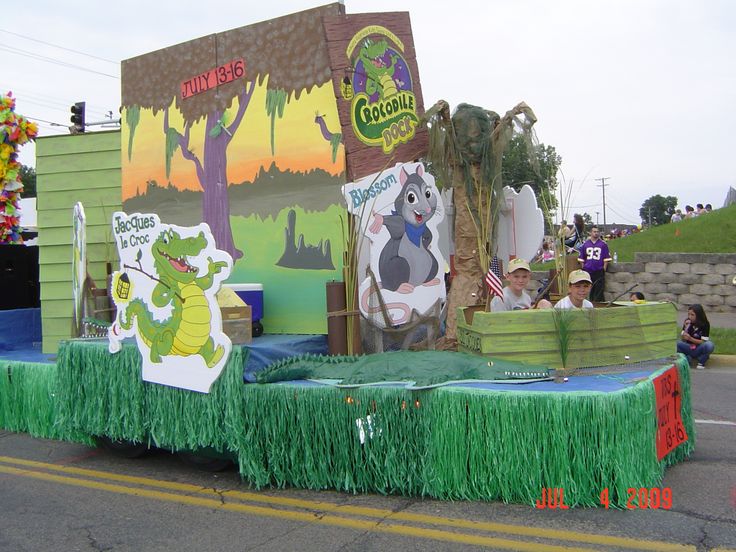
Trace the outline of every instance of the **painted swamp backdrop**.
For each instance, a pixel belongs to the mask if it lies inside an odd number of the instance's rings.
[[[311,10],[201,38],[124,61],[122,67],[122,165],[123,209],[127,212],[156,212],[163,222],[184,225],[208,222],[219,247],[233,255],[234,265],[230,283],[263,283],[265,304],[263,324],[268,333],[326,333],[325,282],[342,279],[343,237],[340,218],[345,218],[339,187],[345,182],[345,157],[321,18],[343,14],[339,3]]]

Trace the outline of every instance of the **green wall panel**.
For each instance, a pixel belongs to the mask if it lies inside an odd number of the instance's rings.
[[[111,130],[113,131],[95,132],[90,132],[83,134],[72,136],[66,135],[43,137],[37,139],[37,144],[43,144],[43,156],[37,150],[37,170],[42,169],[45,163],[50,162],[53,157],[68,154],[75,155],[79,153],[85,153],[105,151],[120,151],[120,130]]]
[[[88,219],[86,231],[88,248],[92,244],[100,244],[104,246],[108,245],[112,249],[116,248],[112,237],[112,231],[109,222],[105,224],[92,224]],[[43,245],[69,245],[70,237],[65,234],[72,231],[69,226],[61,224],[53,226],[44,226],[43,229],[48,231],[44,237],[43,241]],[[88,209],[84,201],[85,207],[85,212]]]
[[[43,352],[56,353],[59,341],[72,337],[72,301],[71,274],[72,210],[75,203],[80,200],[84,206],[87,219],[87,248],[88,272],[99,287],[106,284],[106,262],[117,263],[117,253],[112,240],[109,223],[113,212],[121,209],[120,131],[108,131],[69,136],[55,136],[37,139],[36,161],[38,197],[39,255],[43,342]]]
[[[44,228],[64,227],[68,226],[70,216],[67,208],[59,209],[50,208],[44,210]],[[87,218],[87,226],[105,226],[111,231],[109,224],[112,216],[114,206],[106,207],[103,209],[96,209],[86,212]],[[115,205],[119,205],[119,199],[118,203]]]
[[[82,171],[73,173],[73,178],[70,178],[69,172],[61,173],[44,173],[44,192],[52,192],[63,186],[64,190],[77,191],[83,193],[98,186],[100,180],[105,181],[119,176],[120,171],[119,167],[115,167],[98,171]],[[117,197],[121,195],[121,188],[109,188],[111,197]],[[53,204],[48,206],[53,209]]]
[[[99,152],[94,152],[74,154],[65,154],[59,155],[55,158],[46,160],[41,166],[44,174],[52,174],[63,175],[71,173],[78,174],[90,173],[94,174],[97,170],[106,170],[119,169],[120,165],[119,152],[103,151]]]
[[[40,247],[39,256],[39,261],[42,267],[45,263],[56,264],[68,263],[69,277],[71,282],[71,262],[72,258],[71,241],[71,226],[69,229],[69,243],[64,245],[46,245],[39,240]],[[110,249],[106,244],[100,243],[90,243],[88,235],[87,255],[88,259],[88,263],[95,262],[105,262],[108,258],[108,249]],[[110,255],[114,255],[113,251]],[[43,282],[43,276],[41,281]]]

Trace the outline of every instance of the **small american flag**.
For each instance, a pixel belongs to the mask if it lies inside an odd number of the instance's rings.
[[[485,277],[485,281],[489,288],[489,291],[492,296],[503,296],[503,286],[501,278],[501,270],[498,257],[494,255],[491,260],[489,269]]]

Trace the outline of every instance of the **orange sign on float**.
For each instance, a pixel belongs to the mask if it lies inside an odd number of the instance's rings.
[[[687,435],[681,416],[682,392],[679,380],[679,374],[678,369],[674,366],[653,380],[656,402],[657,433],[656,437],[657,457],[660,461],[670,452],[689,439]]]
[[[181,99],[186,99],[193,96],[207,91],[221,85],[226,84],[244,76],[245,74],[245,64],[243,58],[234,60],[203,73],[195,76],[181,83],[180,90]]]

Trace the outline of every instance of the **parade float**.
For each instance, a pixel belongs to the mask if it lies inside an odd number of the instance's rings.
[[[127,60],[122,65],[121,196],[95,211],[97,231],[109,237],[106,248],[84,246],[85,218],[70,205],[57,205],[76,226],[61,254],[42,256],[42,262],[67,267],[66,296],[42,303],[44,353],[23,354],[23,338],[4,339],[0,365],[0,427],[37,436],[93,444],[100,438],[131,455],[154,445],[176,451],[202,451],[234,459],[244,480],[258,488],[272,486],[535,503],[543,488],[564,488],[567,505],[597,505],[605,488],[613,505],[625,506],[629,489],[659,487],[665,467],[684,459],[695,447],[687,362],[675,353],[676,327],[672,305],[630,305],[558,315],[552,312],[487,313],[484,278],[493,262],[534,255],[544,227],[529,191],[505,189],[499,176],[503,148],[515,131],[530,134],[535,114],[523,103],[501,116],[468,105],[452,114],[443,102],[425,113],[408,13],[345,14],[343,4],[330,5],[202,38]],[[262,285],[264,335],[246,343],[224,328],[218,287]],[[104,288],[112,301],[104,339],[63,337],[47,342],[47,329],[75,326],[84,334],[86,265],[110,266]],[[17,332],[19,320],[5,317],[4,337]],[[62,245],[43,235],[43,212],[39,212],[40,244]],[[448,296],[444,280],[451,266],[456,274]],[[51,163],[39,173],[39,194],[44,194],[44,172],[52,173]],[[445,217],[450,188],[455,220]]]

